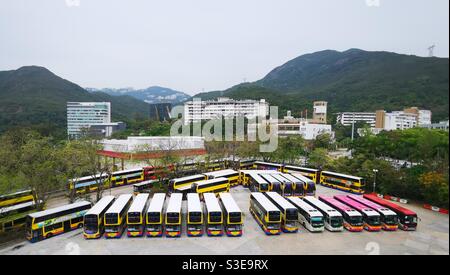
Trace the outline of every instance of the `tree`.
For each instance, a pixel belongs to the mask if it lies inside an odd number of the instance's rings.
[[[318,148],[331,149],[332,141],[332,136],[328,133],[322,133],[317,136],[313,143],[314,148]]]
[[[309,166],[319,168],[317,169],[322,169],[330,165],[331,160],[329,156],[328,157],[328,152],[327,150],[322,148],[318,148],[309,154],[308,161]]]

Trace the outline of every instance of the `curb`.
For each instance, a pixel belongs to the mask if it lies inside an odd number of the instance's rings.
[[[392,201],[397,202],[404,204],[408,204],[409,203],[407,199],[403,199],[388,195],[384,195],[375,193],[372,194],[374,194],[380,198],[381,198]]]
[[[422,206],[424,207],[424,208],[429,210],[443,214],[447,214],[447,215],[449,214],[449,210],[437,207],[427,204],[426,204]]]

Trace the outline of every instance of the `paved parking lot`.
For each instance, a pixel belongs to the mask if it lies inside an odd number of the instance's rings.
[[[236,201],[245,214],[244,234],[241,238],[219,237],[188,238],[185,233],[180,239],[157,238],[153,239],[147,238],[131,239],[124,236],[120,239],[114,240],[101,239],[97,240],[84,240],[81,229],[33,244],[25,241],[7,247],[0,250],[0,254],[184,254],[188,255],[205,254],[239,254],[243,255],[256,254],[440,254],[449,255],[449,216],[423,209],[419,206],[409,205],[407,206],[418,213],[420,220],[418,230],[414,232],[369,232],[353,233],[347,232],[333,233],[329,232],[317,233],[310,233],[303,228],[297,234],[283,234],[279,236],[266,236],[249,213],[249,191],[241,187],[237,187],[231,191]],[[318,195],[333,195],[341,192],[318,185]],[[132,192],[128,186],[112,191],[114,195]]]

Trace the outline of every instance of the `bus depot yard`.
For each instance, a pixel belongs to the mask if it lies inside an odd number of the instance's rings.
[[[449,254],[449,216],[424,209],[419,205],[407,204],[407,208],[417,213],[419,221],[416,231],[408,231],[398,230],[394,232],[385,231],[371,232],[365,230],[361,232],[351,232],[347,230],[340,232],[331,232],[327,230],[317,233],[312,233],[300,225],[297,233],[283,233],[279,235],[267,236],[249,211],[251,190],[242,186],[230,189],[230,193],[243,213],[243,234],[239,237],[210,237],[205,234],[201,237],[188,237],[185,224],[182,228],[181,236],[177,238],[169,238],[165,237],[153,238],[146,237],[130,238],[124,233],[121,238],[113,239],[102,238],[89,240],[83,236],[83,229],[77,229],[39,242],[33,243],[27,241],[17,242],[0,248],[0,254],[147,254],[174,254],[197,255],[226,254],[253,255],[264,254],[394,254]],[[329,197],[343,195],[348,195],[348,193],[317,185],[316,195]],[[132,186],[124,186],[112,190],[114,196],[133,193]],[[183,200],[182,205],[183,213],[187,208],[187,202]]]

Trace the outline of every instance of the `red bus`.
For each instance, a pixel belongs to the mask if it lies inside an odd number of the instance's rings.
[[[348,231],[353,232],[359,232],[363,231],[363,218],[361,213],[350,207],[338,201],[332,197],[319,196],[319,200],[323,202],[331,207],[335,209],[342,214],[344,221],[344,226]]]
[[[354,195],[348,195],[349,198],[358,202],[377,211],[381,216],[381,219],[382,229],[386,231],[396,231],[398,228],[398,218],[396,213],[389,209],[364,198],[362,196]]]
[[[370,208],[352,199],[345,195],[337,195],[339,196],[334,196],[335,199],[351,207],[361,213],[363,217],[364,225],[364,229],[372,232],[381,231],[382,226],[381,223],[381,217],[379,213],[373,209]]]
[[[387,201],[378,197],[377,195],[368,194],[363,196],[364,198],[390,209],[398,215],[399,228],[406,231],[415,231],[417,228],[418,218],[416,213],[410,210],[400,206],[392,202]]]

